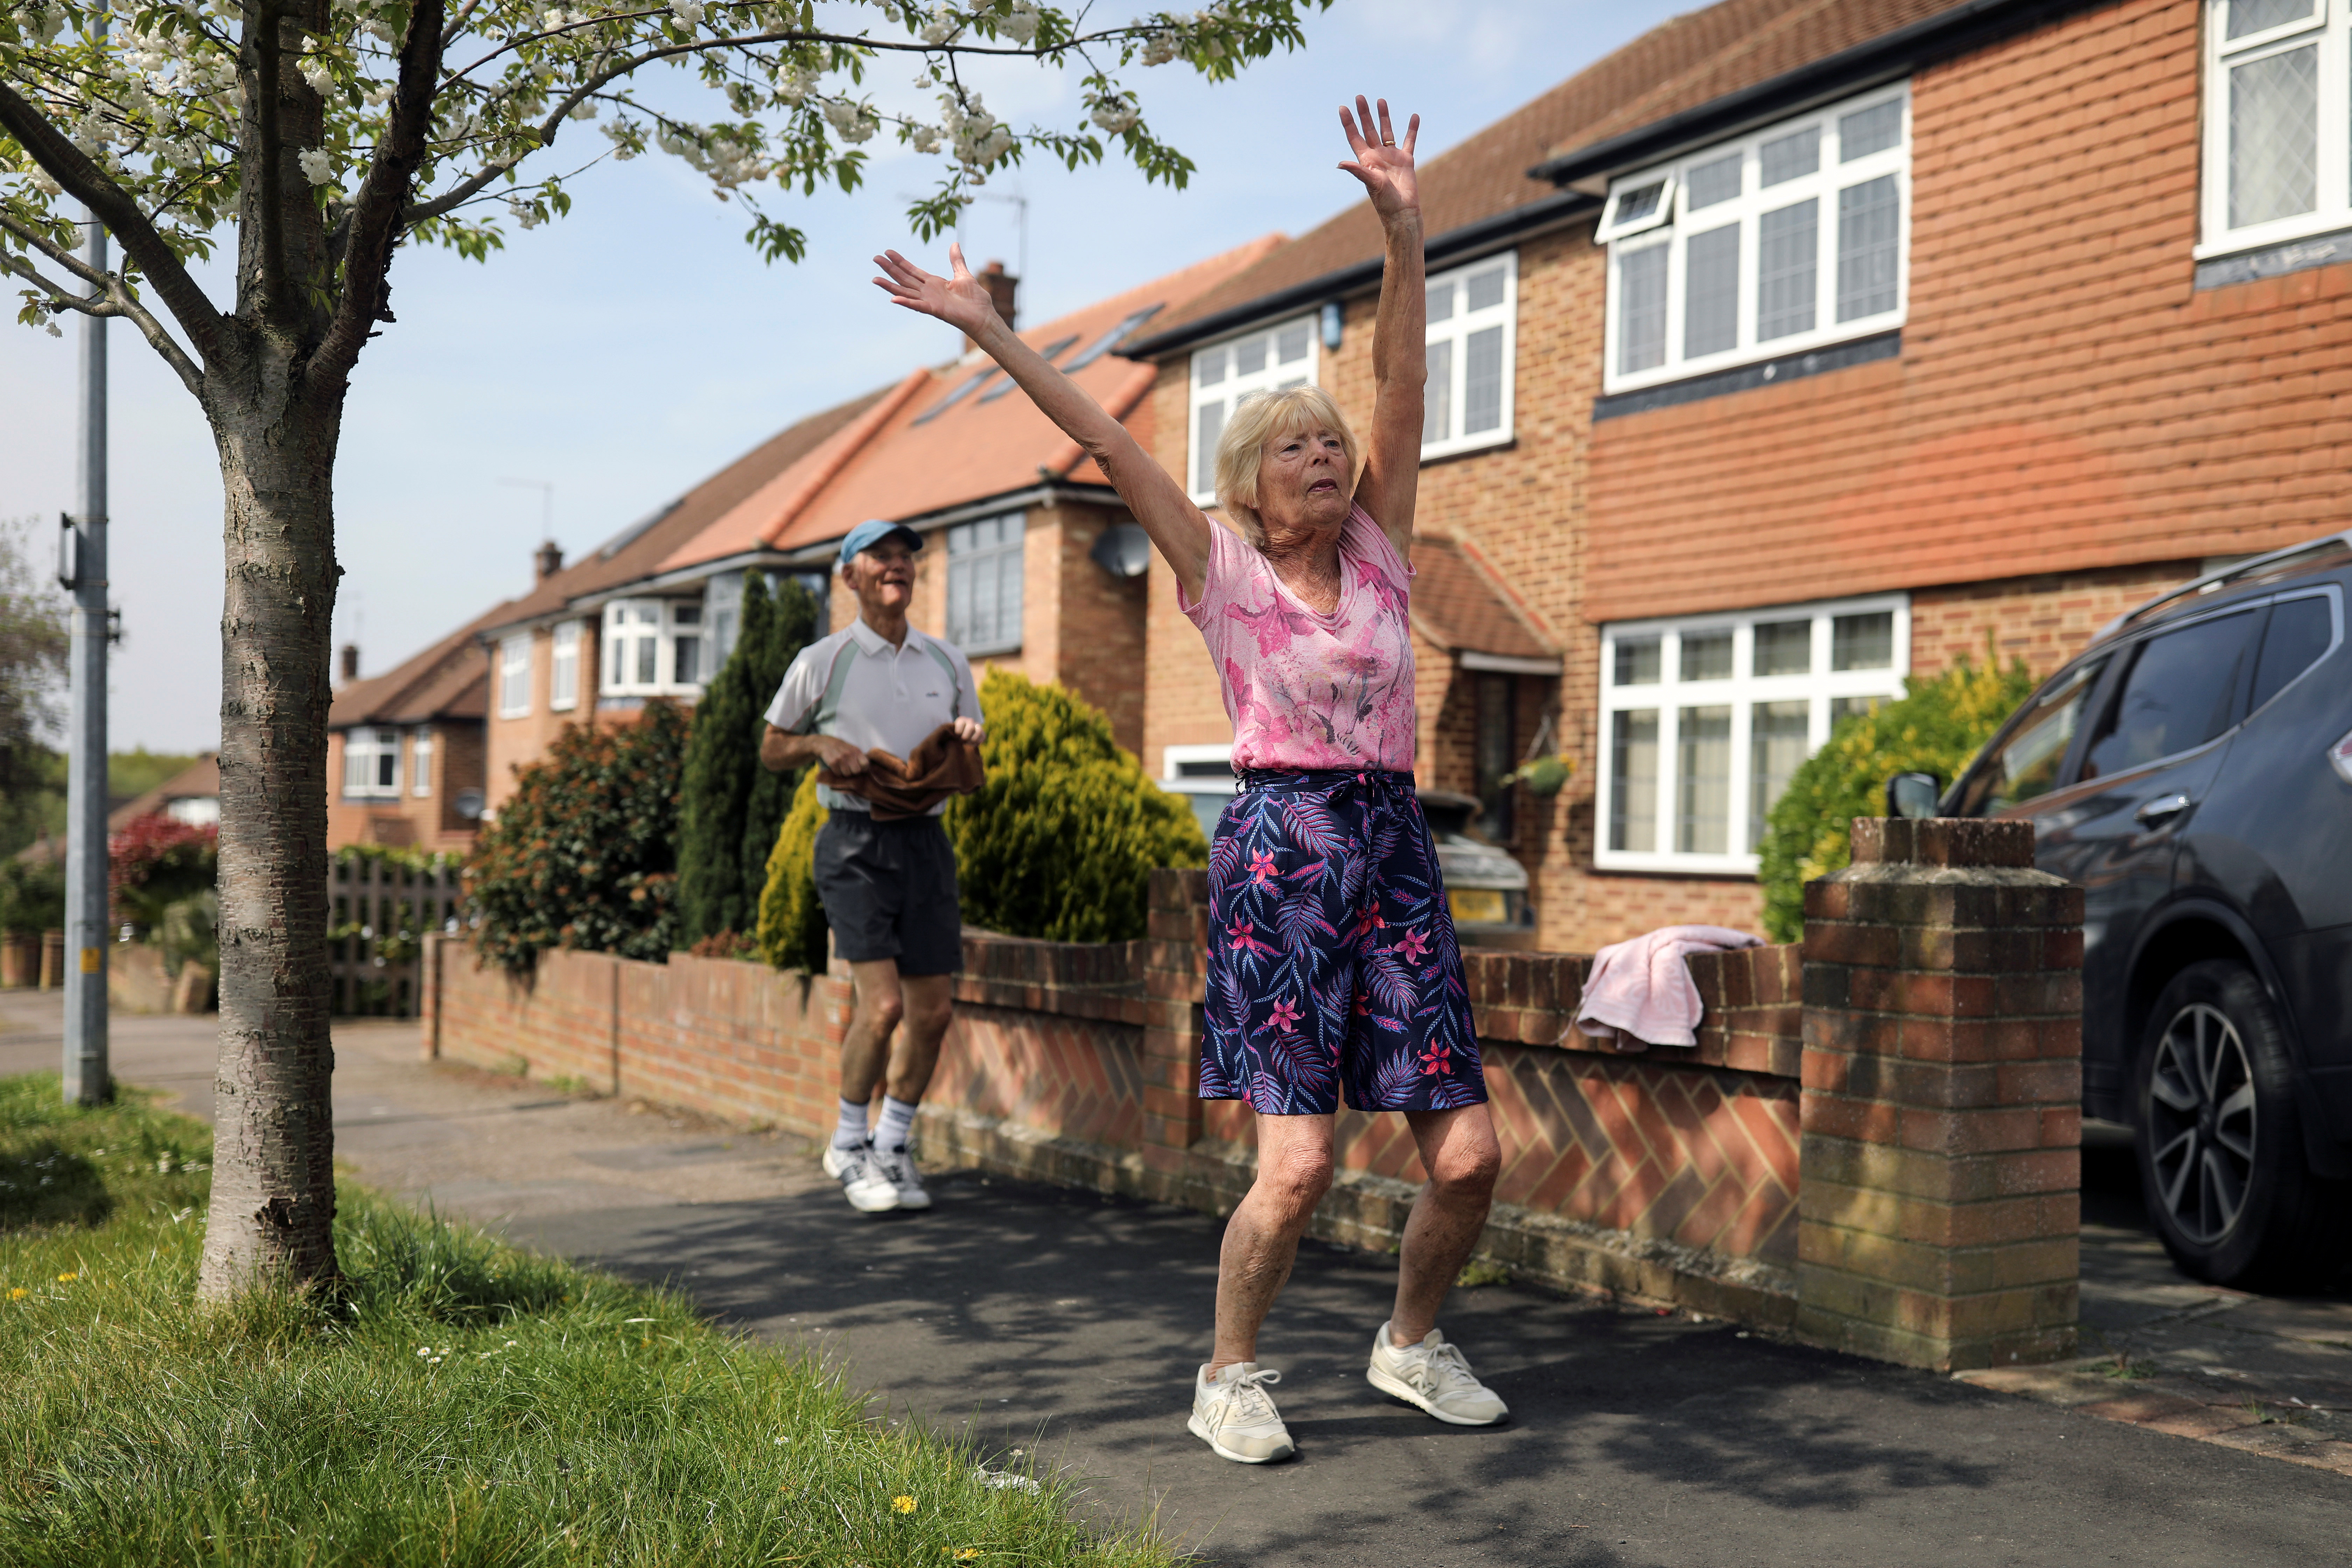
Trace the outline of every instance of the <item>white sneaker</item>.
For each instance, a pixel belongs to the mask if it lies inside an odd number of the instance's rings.
[[[828,1142],[821,1163],[825,1174],[840,1180],[849,1205],[864,1213],[887,1212],[899,1206],[898,1189],[883,1169],[878,1157],[869,1143],[845,1149]]]
[[[1372,1386],[1419,1407],[1438,1419],[1454,1425],[1486,1426],[1507,1418],[1507,1405],[1474,1375],[1461,1352],[1434,1329],[1418,1344],[1400,1350],[1392,1345],[1389,1323],[1383,1323],[1377,1335],[1366,1377]]]
[[[898,1209],[921,1210],[931,1206],[932,1200],[921,1183],[919,1173],[908,1150],[903,1149],[887,1152],[876,1149],[873,1156],[881,1173],[894,1187]]]
[[[1278,1371],[1261,1370],[1255,1363],[1229,1364],[1213,1383],[1206,1376],[1205,1363],[1196,1374],[1193,1405],[1187,1427],[1222,1458],[1244,1464],[1261,1464],[1288,1458],[1296,1449],[1266,1388],[1281,1380]]]

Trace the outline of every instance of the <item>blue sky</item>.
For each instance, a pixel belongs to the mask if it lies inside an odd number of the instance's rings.
[[[484,268],[438,251],[403,251],[392,274],[396,323],[368,347],[349,397],[338,474],[339,640],[360,643],[364,673],[380,673],[528,583],[543,505],[540,490],[501,480],[553,481],[553,535],[574,556],[797,418],[956,352],[951,331],[883,304],[866,258],[891,245],[943,266],[944,243],[915,250],[903,221],[904,197],[932,184],[930,163],[892,147],[877,153],[860,192],[770,201],[812,235],[803,263],[764,266],[741,241],[743,216],[685,167],[657,156],[600,166],[573,183],[573,215],[524,235]],[[1269,231],[1304,232],[1353,199],[1335,106],[1360,90],[1423,116],[1423,156],[1451,144],[1683,9],[1687,0],[1345,0],[1307,24],[1307,47],[1213,88],[1168,68],[1133,73],[1155,128],[1200,165],[1188,191],[1171,193],[1116,164],[1073,174],[1035,163],[988,186],[1028,200],[1023,319],[1043,320]],[[112,744],[191,751],[216,743],[221,560],[217,464],[196,405],[132,331],[112,328],[112,577],[127,635],[112,679]],[[0,320],[0,518],[51,517],[73,505],[75,321],[60,342]],[[1003,67],[982,82],[991,109],[1013,122],[1074,121],[1074,80]],[[966,223],[968,254],[1021,266],[1014,205],[983,200]]]

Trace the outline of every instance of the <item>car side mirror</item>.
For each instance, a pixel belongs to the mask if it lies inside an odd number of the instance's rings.
[[[1889,776],[1885,788],[1887,814],[1890,817],[1921,819],[1935,817],[1942,791],[1942,782],[1936,774],[1921,772],[1907,772]]]

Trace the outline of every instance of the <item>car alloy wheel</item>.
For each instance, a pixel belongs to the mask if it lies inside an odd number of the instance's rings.
[[[2226,1014],[2200,1000],[2179,1010],[2156,1043],[2149,1086],[2148,1154],[2158,1184],[2150,1196],[2160,1204],[2184,1237],[2204,1246],[2220,1242],[2235,1227],[2243,1213],[2254,1171],[2258,1136],[2257,1097],[2245,1043]]]

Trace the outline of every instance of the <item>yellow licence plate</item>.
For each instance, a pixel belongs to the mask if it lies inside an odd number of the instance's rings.
[[[1505,892],[1497,889],[1449,889],[1449,905],[1453,918],[1458,923],[1502,923],[1508,916]]]

